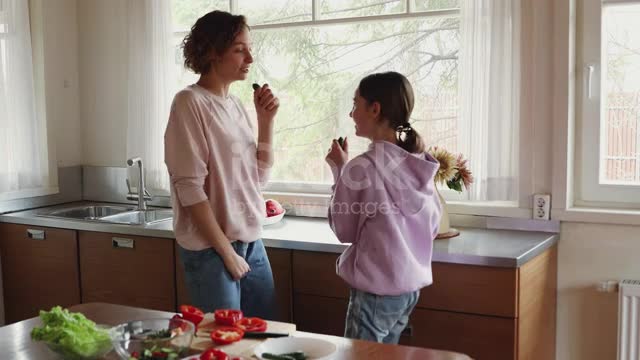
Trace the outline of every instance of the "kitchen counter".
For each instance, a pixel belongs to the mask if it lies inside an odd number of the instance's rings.
[[[517,268],[523,265],[553,245],[558,241],[558,235],[554,233],[472,228],[458,228],[462,234],[456,238],[437,240],[434,243],[433,261],[437,262]],[[340,253],[350,245],[339,242],[331,230],[325,218],[285,217],[281,222],[264,227],[263,236],[265,246],[275,248],[335,253]],[[168,221],[147,225],[128,225],[37,216],[53,210],[85,204],[96,204],[87,202],[76,202],[60,205],[0,215],[0,222],[69,229],[166,238],[175,238],[172,221]]]

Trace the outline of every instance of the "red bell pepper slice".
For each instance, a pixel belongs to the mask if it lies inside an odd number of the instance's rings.
[[[176,329],[180,329],[183,332],[187,331],[189,327],[188,328],[188,324],[184,321],[185,319],[179,314],[175,314],[171,319],[169,323],[170,330]],[[196,324],[196,328],[197,330],[197,326]]]
[[[229,356],[223,351],[218,349],[212,348],[210,348],[204,352],[200,355],[199,360],[229,360]]]
[[[232,343],[241,340],[244,336],[244,332],[242,329],[231,327],[220,327],[213,331],[212,331],[210,336],[213,342],[220,345],[224,345]]]
[[[231,309],[218,309],[220,310],[215,310],[214,314],[215,322],[220,325],[228,326],[232,326],[239,320],[243,318],[243,314],[241,310]]]
[[[194,306],[188,305],[182,305],[179,307],[180,313],[181,313],[183,318],[194,323],[196,326],[203,320],[204,316],[204,315],[203,311],[198,308]]]
[[[235,323],[235,326],[247,332],[262,332],[266,331],[267,327],[267,322],[261,318],[253,317],[244,318]]]

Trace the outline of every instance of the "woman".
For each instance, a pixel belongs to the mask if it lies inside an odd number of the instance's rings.
[[[192,304],[208,312],[223,308],[241,309],[246,315],[273,319],[274,287],[271,269],[260,234],[266,206],[260,192],[260,185],[266,183],[273,160],[272,148],[273,122],[280,103],[266,84],[254,90],[254,103],[257,114],[257,126],[250,121],[245,109],[237,97],[229,94],[229,87],[232,82],[245,80],[253,61],[249,31],[245,18],[214,10],[198,19],[182,43],[186,67],[200,75],[198,82],[176,93],[165,134],[165,161],[170,175],[172,202],[174,213],[174,228]],[[257,129],[257,143],[254,135]]]

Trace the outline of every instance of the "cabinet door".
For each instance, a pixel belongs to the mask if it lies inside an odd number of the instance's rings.
[[[337,336],[343,336],[344,334],[346,313],[348,305],[348,299],[343,299],[310,295],[298,294],[294,294],[294,318],[297,326],[297,330]]]
[[[292,322],[292,264],[291,266],[292,251],[286,249],[266,248],[273,274],[275,287],[277,308],[276,309],[276,319],[274,320],[285,322]]]
[[[325,296],[345,299],[349,299],[349,287],[336,273],[336,261],[340,254],[332,253],[325,253],[305,251],[294,251],[293,256],[293,285],[294,293]]]
[[[409,327],[401,338],[400,343],[406,345],[454,351],[466,354],[477,360],[512,360],[516,358],[516,339],[517,319],[486,316],[415,308],[410,318]]]
[[[52,307],[58,305],[66,307],[80,303],[80,294],[77,239],[75,231],[13,224],[0,224],[0,254],[2,265],[3,287],[6,322],[11,323],[37,316],[41,309],[48,310]]]
[[[456,312],[507,317],[517,317],[518,279],[518,273],[516,268],[499,268],[495,267],[432,262],[433,284],[423,289],[417,306],[422,308],[452,311]]]
[[[144,237],[81,231],[79,235],[80,262],[82,293],[82,302],[103,302],[168,311],[175,311],[176,305],[176,299],[174,243],[174,239]]]

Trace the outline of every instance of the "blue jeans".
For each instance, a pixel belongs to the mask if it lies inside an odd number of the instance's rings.
[[[231,244],[237,254],[245,259],[251,270],[240,281],[235,281],[227,270],[219,254],[212,248],[205,249],[200,251],[192,251],[179,247],[180,256],[185,272],[185,280],[191,299],[191,304],[207,312],[212,312],[217,309],[241,309],[246,317],[258,317],[266,319],[273,319],[275,312],[275,294],[273,277],[270,264],[262,239],[249,243],[236,241]]]
[[[419,291],[412,292],[396,296],[380,296],[351,288],[350,297],[347,313],[345,328],[345,337],[355,339],[366,340],[391,344],[397,344],[401,334],[408,322],[410,315],[418,301],[419,295]]]

